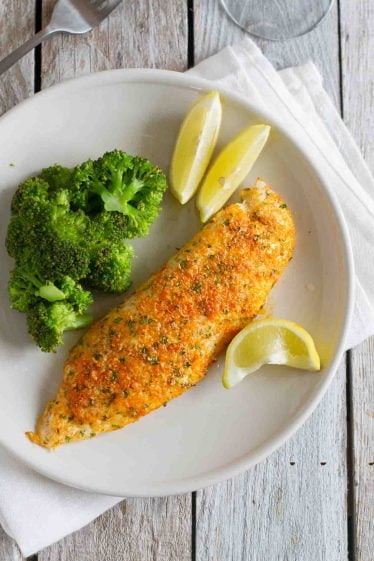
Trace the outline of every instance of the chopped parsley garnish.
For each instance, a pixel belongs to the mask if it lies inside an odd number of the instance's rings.
[[[191,287],[194,292],[200,294],[203,285],[202,281],[198,281],[191,286],[193,287]]]
[[[136,323],[135,320],[130,319],[127,323],[131,336],[135,336],[136,335],[136,331],[135,331],[134,327]]]
[[[159,362],[158,357],[156,356],[152,356],[154,357],[147,357],[147,361],[151,364],[153,365],[157,365]]]
[[[144,316],[141,317],[140,322],[141,325],[150,324],[156,323],[154,319],[144,315]]]

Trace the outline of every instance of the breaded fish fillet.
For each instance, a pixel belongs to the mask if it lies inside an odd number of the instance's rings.
[[[36,432],[27,434],[32,441],[46,447],[55,447],[64,443],[90,438],[101,432],[119,429],[156,409],[184,392],[203,378],[211,362],[236,334],[256,316],[263,305],[269,292],[280,276],[292,255],[295,233],[291,212],[281,198],[261,181],[253,188],[242,192],[243,202],[230,205],[222,210],[157,272],[120,305],[94,324],[71,351],[64,368],[64,379],[56,398],[47,405],[38,422]]]

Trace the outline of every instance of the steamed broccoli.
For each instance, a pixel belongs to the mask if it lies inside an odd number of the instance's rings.
[[[11,273],[8,288],[11,304],[14,309],[27,314],[27,320],[30,334],[43,351],[54,351],[56,347],[61,341],[61,336],[64,330],[79,328],[87,325],[93,318],[85,313],[92,300],[92,294],[68,276],[62,277],[54,283],[48,280],[44,280],[35,273],[31,273],[18,265]],[[58,322],[54,321],[59,310],[62,316]],[[57,303],[62,305],[56,307]]]
[[[44,180],[49,186],[49,191],[59,191],[63,189],[69,190],[71,185],[74,169],[72,169],[55,164],[55,165],[43,169],[39,177]]]
[[[12,199],[11,206],[11,210],[12,214],[25,213],[32,215],[32,214],[41,212],[49,202],[49,184],[40,177],[33,177],[28,179],[19,185]]]
[[[50,281],[44,281],[35,274],[28,272],[18,267],[11,272],[8,286],[8,290],[12,307],[21,312],[27,312],[39,299],[43,299],[52,302],[65,299],[65,293]]]
[[[59,284],[59,288],[64,295],[64,299],[73,305],[74,309],[80,314],[84,313],[93,301],[92,295],[89,291],[84,289],[80,284],[76,282],[70,277],[64,276],[61,280]]]
[[[15,267],[10,276],[8,290],[12,307],[27,314],[29,332],[42,350],[51,351],[59,344],[64,330],[77,328],[87,325],[90,317],[85,313],[92,300],[91,292],[82,287],[87,287],[107,292],[123,292],[129,287],[133,249],[125,243],[126,239],[147,234],[160,209],[160,203],[166,187],[165,175],[147,160],[115,150],[94,161],[90,160],[72,169],[56,165],[44,169],[39,176],[28,179],[21,184],[14,195],[11,208],[12,213],[7,233],[6,244],[9,255],[15,259]]]
[[[127,224],[127,218],[122,214],[115,212],[111,213],[103,210],[91,217],[91,218],[87,235],[91,241],[93,249],[96,245],[100,245],[104,241],[117,242],[124,241]]]
[[[46,303],[40,301],[29,310],[27,317],[28,329],[30,334],[41,349],[46,352],[56,351],[56,347],[62,343],[62,335],[64,331],[84,328],[92,322],[92,316],[88,314],[79,314],[69,302],[62,302]]]
[[[77,166],[74,177],[74,182],[81,186],[81,190],[88,193],[86,202],[88,210],[100,208],[111,213],[120,213],[126,217],[126,225],[125,238],[141,237],[147,235],[151,225],[159,213],[162,198],[167,186],[165,175],[147,159],[132,156],[119,150],[114,150],[106,153],[99,160],[85,162],[82,166]]]
[[[92,262],[92,267],[87,278],[87,284],[94,289],[114,293],[120,293],[126,291],[130,285],[131,260],[134,254],[133,248],[121,242],[119,243],[113,243],[102,247],[95,252],[95,256]]]
[[[41,301],[52,303],[63,300],[70,303],[79,314],[85,312],[93,300],[91,293],[70,277],[66,276],[61,277],[53,282],[49,280],[44,280],[36,272],[30,272],[18,265],[10,274],[8,289],[10,299],[12,307],[19,311],[27,313],[37,303]]]
[[[35,269],[44,277],[53,278],[57,275],[68,275],[77,280],[85,277],[89,270],[90,258],[87,251],[82,251],[82,242],[86,243],[85,231],[89,223],[89,218],[81,211],[74,212],[70,210],[69,193],[65,188],[59,191],[49,191],[49,184],[44,180],[38,177],[29,179],[19,186],[12,200],[12,214],[7,233],[6,242],[7,250],[10,256],[15,258],[16,262],[23,261],[23,267]]]

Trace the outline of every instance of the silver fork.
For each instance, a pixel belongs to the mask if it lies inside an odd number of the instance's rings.
[[[59,32],[66,32],[74,34],[82,34],[88,32],[98,25],[119,5],[122,0],[59,0],[54,8],[51,19],[47,26],[6,57],[0,63],[0,75],[4,72],[19,60],[19,59],[46,39]]]

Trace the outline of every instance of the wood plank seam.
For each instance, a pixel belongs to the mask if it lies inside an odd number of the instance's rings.
[[[343,60],[342,45],[342,41],[341,37],[342,33],[341,10],[341,0],[337,0],[337,15],[338,37],[338,50],[339,72],[339,78],[338,76],[339,84],[339,112],[343,120],[344,118],[344,106],[343,83]]]
[[[347,532],[348,554],[348,561],[355,561],[355,552],[356,548],[355,539],[355,508],[354,459],[354,440],[353,417],[353,402],[352,379],[352,355],[351,351],[346,352],[347,360],[346,386],[347,430]]]
[[[41,63],[42,49],[41,44],[34,49],[34,93],[40,92],[41,88]],[[42,0],[35,0],[35,33],[39,32],[42,28]]]
[[[195,62],[195,52],[194,29],[194,0],[187,0],[187,6],[188,28],[188,68],[194,67]]]

